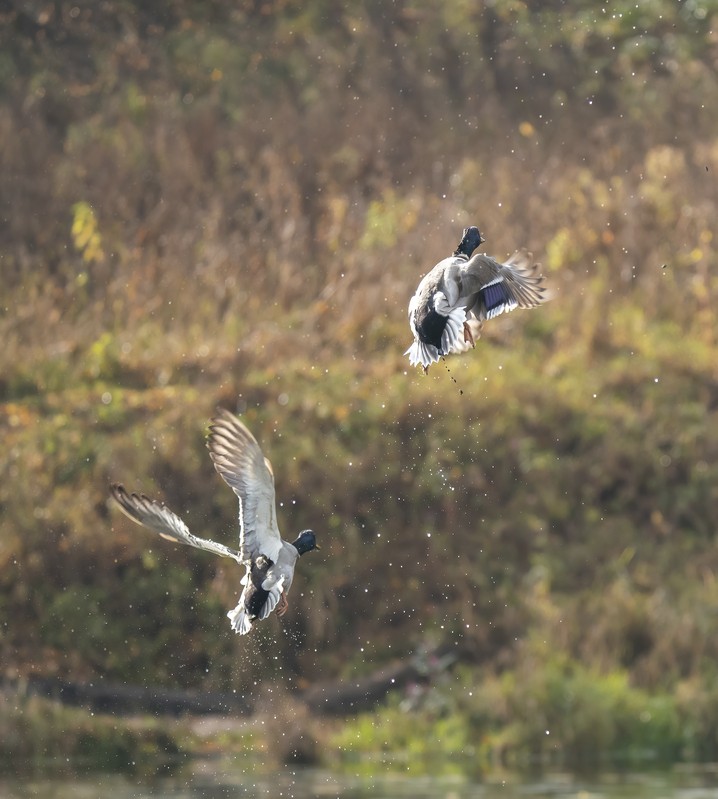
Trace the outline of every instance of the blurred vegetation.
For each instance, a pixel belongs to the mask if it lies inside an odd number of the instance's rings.
[[[151,775],[169,771],[177,767],[186,754],[177,744],[179,723],[168,724],[166,719],[160,722],[149,719],[139,719],[119,721],[106,716],[95,717],[82,710],[66,708],[54,702],[22,695],[12,697],[3,695],[0,705],[0,730],[3,742],[0,748],[0,768],[17,774],[65,771],[72,769],[69,764],[81,763],[84,768]]]
[[[485,730],[527,750],[640,746],[654,736],[671,755],[717,758],[718,555],[714,521],[718,490],[718,385],[715,221],[718,215],[718,4],[714,1],[487,3],[352,0],[338,8],[322,2],[81,2],[6,3],[0,27],[0,430],[0,663],[8,676],[30,673],[248,691],[260,681],[285,680],[292,687],[366,671],[436,640],[455,644],[465,664],[453,692],[474,681],[481,689],[440,732],[463,745]],[[270,620],[244,640],[231,635],[224,614],[236,602],[239,574],[232,564],[157,541],[108,508],[106,485],[113,479],[167,501],[200,534],[231,542],[236,535],[236,502],[214,474],[202,439],[217,404],[240,411],[274,463],[284,535],[311,525],[323,549],[301,562],[288,617]],[[406,305],[420,275],[454,248],[464,225],[476,223],[486,233],[488,252],[501,257],[525,245],[540,258],[555,298],[544,308],[489,323],[476,351],[422,376],[408,371]]]

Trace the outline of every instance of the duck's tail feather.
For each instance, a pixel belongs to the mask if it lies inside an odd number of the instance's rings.
[[[256,617],[250,617],[246,609],[243,600],[234,608],[226,614],[230,620],[232,629],[238,634],[243,635],[249,633],[252,627],[252,623]]]
[[[421,365],[426,370],[432,364],[438,361],[440,356],[436,347],[416,339],[404,354],[409,356],[411,366]]]

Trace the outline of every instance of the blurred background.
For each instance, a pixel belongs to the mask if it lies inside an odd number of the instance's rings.
[[[483,2],[420,0],[243,0],[239,2],[9,0],[0,13],[0,663],[5,685],[28,685],[34,679],[237,694],[251,704],[270,688],[293,697],[280,705],[303,730],[306,759],[395,750],[465,752],[507,760],[555,758],[581,762],[612,753],[665,760],[718,758],[718,552],[715,544],[718,491],[718,363],[716,318],[718,185],[718,3],[714,0]],[[288,613],[236,638],[225,616],[240,590],[237,565],[153,538],[107,504],[110,480],[167,502],[196,534],[235,544],[237,500],[216,476],[204,443],[208,421],[218,404],[240,413],[274,464],[282,534],[314,528],[322,548],[299,562]],[[407,303],[421,276],[456,247],[465,225],[480,226],[486,252],[502,259],[521,246],[534,252],[554,296],[547,306],[491,320],[475,350],[422,373],[408,368]],[[327,727],[302,702],[321,686],[340,686],[409,664],[420,674],[357,717],[349,706]],[[29,717],[57,713],[29,697],[6,704],[1,723],[29,753]],[[78,744],[64,720],[61,748]]]

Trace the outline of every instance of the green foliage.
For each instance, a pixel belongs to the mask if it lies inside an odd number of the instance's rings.
[[[417,225],[419,213],[418,203],[410,198],[406,199],[397,196],[394,190],[390,189],[380,199],[374,200],[369,204],[366,213],[365,230],[359,242],[360,247],[368,249],[373,248],[391,248],[395,246],[401,235],[411,232]]]
[[[688,754],[693,741],[683,724],[681,703],[671,694],[651,694],[630,685],[626,672],[599,673],[545,649],[519,657],[516,668],[496,677],[465,668],[452,680],[423,691],[418,702],[409,697],[389,703],[377,713],[363,715],[346,723],[331,741],[342,760],[356,755],[378,758],[400,751],[411,769],[441,770],[440,763],[452,762],[461,771],[471,764],[480,769],[500,761],[508,765],[526,767],[538,764],[577,767],[610,763],[622,766],[650,762],[669,762]]]
[[[88,348],[85,360],[85,367],[88,377],[92,380],[98,380],[115,381],[121,370],[121,366],[116,338],[109,332],[105,330]]]
[[[625,672],[600,673],[571,662],[564,657],[549,657],[537,662],[533,658],[518,672],[504,675],[501,682],[511,724],[503,737],[502,746],[512,748],[519,757],[539,757],[571,764],[592,763],[608,758],[622,763],[652,759],[658,762],[670,762],[682,756],[684,741],[678,708],[674,698],[669,695],[650,695],[631,686]]]
[[[72,209],[73,213],[72,232],[73,241],[76,248],[81,254],[84,261],[91,262],[104,260],[104,253],[102,249],[102,239],[98,229],[98,223],[93,209],[87,202],[78,202],[73,205]]]
[[[69,762],[81,762],[84,768],[151,775],[176,767],[183,753],[177,742],[180,726],[165,719],[161,722],[135,719],[129,724],[107,716],[95,717],[83,710],[65,708],[56,703],[35,697],[17,694],[0,703],[0,728],[2,743],[0,747],[0,768],[14,774],[29,770],[39,773],[63,770]]]
[[[405,772],[419,774],[466,774],[467,770],[477,770],[482,760],[477,760],[480,742],[474,735],[470,717],[455,706],[449,713],[443,697],[439,702],[442,708],[433,708],[417,712],[407,710],[405,702],[393,701],[378,712],[364,714],[345,723],[330,739],[329,747],[340,762],[354,763],[358,760],[382,761]]]

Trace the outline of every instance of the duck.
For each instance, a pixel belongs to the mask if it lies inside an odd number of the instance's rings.
[[[410,328],[415,340],[404,354],[409,356],[411,366],[420,365],[426,375],[431,365],[450,353],[462,353],[474,347],[484,321],[518,308],[534,308],[546,300],[542,274],[538,274],[539,264],[532,264],[532,254],[524,250],[518,250],[504,263],[482,253],[473,254],[485,241],[477,225],[464,228],[462,239],[452,255],[440,261],[423,277],[409,303],[408,313]]]
[[[119,483],[110,484],[110,495],[119,508],[132,520],[166,539],[210,552],[218,556],[232,559],[246,568],[241,583],[243,587],[237,606],[227,614],[233,630],[240,635],[248,634],[255,622],[265,620],[274,610],[282,618],[289,606],[287,598],[299,557],[319,548],[314,531],[307,529],[300,532],[293,542],[282,540],[277,523],[274,477],[271,462],[264,456],[256,439],[239,418],[226,409],[220,409],[210,423],[207,446],[216,471],[239,499],[239,548],[235,549],[209,539],[200,538],[192,534],[182,519],[164,504],[139,493],[130,493]]]

